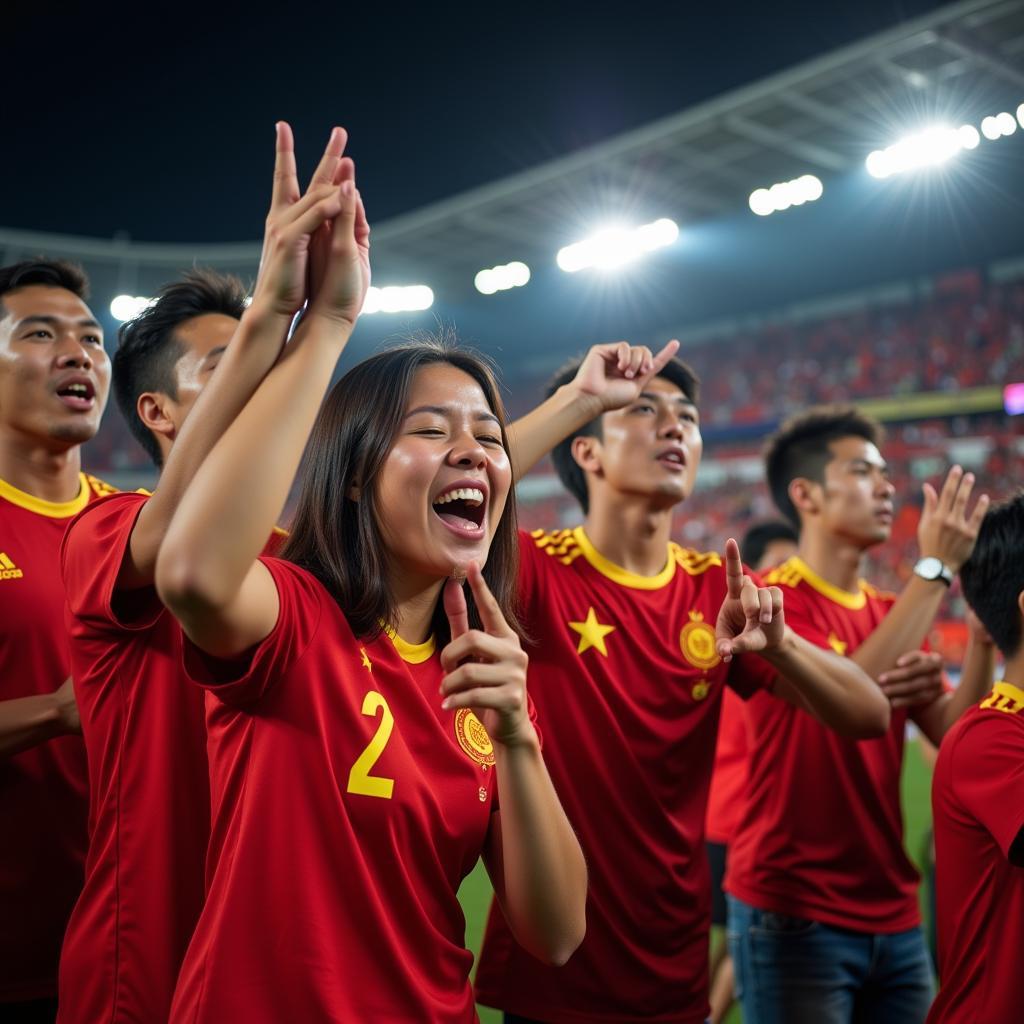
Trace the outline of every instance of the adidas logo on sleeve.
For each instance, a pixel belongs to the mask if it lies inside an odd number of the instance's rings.
[[[11,559],[4,552],[0,552],[0,581],[15,579],[19,579],[23,577],[23,571],[17,567]]]

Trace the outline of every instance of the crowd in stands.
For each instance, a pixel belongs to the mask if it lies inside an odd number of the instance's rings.
[[[712,424],[754,423],[783,418],[791,411],[815,403],[926,392],[952,391],[1024,379],[1024,279],[986,286],[976,273],[964,273],[938,280],[930,297],[912,304],[883,305],[828,319],[800,323],[780,321],[726,337],[709,339],[685,353],[704,382],[704,419]],[[721,373],[721,353],[727,345],[730,363],[742,372]]]

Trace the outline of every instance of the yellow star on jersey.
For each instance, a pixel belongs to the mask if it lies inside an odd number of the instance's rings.
[[[367,653],[364,648],[360,648],[361,660],[361,665],[372,673],[372,664]]]
[[[599,651],[601,655],[607,657],[607,650],[604,637],[617,628],[611,625],[605,625],[598,622],[594,608],[590,606],[585,622],[568,622],[569,626],[581,636],[576,653],[581,654],[592,647]]]
[[[828,639],[828,643],[837,654],[841,657],[846,655],[848,644],[840,639],[834,632],[830,632]]]

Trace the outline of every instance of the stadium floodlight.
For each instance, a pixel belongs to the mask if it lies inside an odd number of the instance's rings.
[[[883,179],[892,175],[922,168],[941,165],[966,147],[970,149],[971,134],[964,130],[971,126],[965,126],[959,130],[938,124],[902,139],[884,149],[874,151],[865,159],[866,168],[873,177]]]
[[[1021,128],[1024,128],[1024,102],[1018,106],[1016,113],[1017,120]]]
[[[361,314],[416,312],[429,309],[434,303],[434,293],[428,286],[422,285],[403,286],[369,287]]]
[[[996,117],[996,122],[1002,136],[1009,136],[1015,133],[1017,129],[1017,124],[1013,115],[1007,112],[1000,112]]]
[[[985,138],[994,141],[1001,137],[1002,133],[1002,129],[995,116],[986,116],[981,123],[981,131]]]
[[[501,265],[488,269],[482,270],[475,276],[474,283],[477,290],[486,295],[494,294],[495,292],[523,286],[530,280],[530,270],[527,265],[519,261],[514,261],[508,264]]]
[[[816,176],[808,174],[787,182],[777,183],[769,188],[760,188],[751,193],[748,201],[751,211],[760,216],[765,216],[820,199],[824,190],[822,182]]]
[[[120,322],[124,322],[134,319],[153,303],[154,298],[122,294],[115,297],[110,304],[110,312],[113,317]]]
[[[980,143],[981,137],[977,129],[972,125],[965,125],[959,128],[957,132],[962,148],[972,150],[976,148]]]
[[[556,255],[557,264],[565,272],[574,273],[587,268],[612,269],[633,261],[654,250],[674,244],[679,234],[678,224],[667,218],[662,218],[654,222],[636,227],[612,226],[603,229],[586,239],[561,248]]]

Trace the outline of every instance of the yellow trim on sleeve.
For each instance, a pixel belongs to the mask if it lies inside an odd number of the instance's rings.
[[[18,489],[0,478],[0,497],[17,506],[37,514],[51,518],[69,518],[76,515],[88,505],[92,493],[85,473],[79,473],[80,487],[77,497],[68,502],[50,502]]]
[[[1024,710],[1024,691],[1017,687],[1004,681],[996,681],[989,695],[980,704],[981,708],[997,710],[1017,714]]]
[[[798,556],[793,556],[778,569],[779,575],[789,584],[789,571],[793,571],[814,590],[843,607],[852,610],[859,610],[865,607],[867,600],[864,581],[858,581],[858,592],[852,593],[844,590],[830,583],[818,575]]]
[[[391,626],[383,625],[384,631],[391,641],[402,660],[411,664],[419,664],[424,662],[432,656],[436,649],[436,640],[432,634],[424,643],[414,644],[403,640]]]
[[[666,565],[657,575],[649,577],[643,576],[630,572],[612,562],[599,553],[586,535],[581,525],[573,531],[573,535],[581,551],[589,564],[602,575],[616,583],[629,588],[651,590],[658,589],[668,584],[674,576],[677,564],[670,545],[666,552]]]

